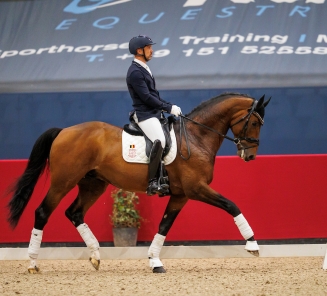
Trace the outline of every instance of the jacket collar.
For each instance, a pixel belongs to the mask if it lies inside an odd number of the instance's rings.
[[[155,81],[153,76],[151,76],[151,75],[143,66],[138,63],[134,61],[133,60],[132,64],[137,66],[142,72],[147,74],[149,76]]]

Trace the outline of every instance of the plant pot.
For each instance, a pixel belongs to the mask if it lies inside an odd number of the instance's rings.
[[[138,230],[139,229],[135,227],[123,228],[113,227],[113,234],[114,246],[117,247],[121,247],[136,246],[137,240]]]

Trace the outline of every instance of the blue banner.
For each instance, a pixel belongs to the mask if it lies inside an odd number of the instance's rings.
[[[154,41],[154,57],[149,64],[157,80],[159,89],[173,90],[180,89],[200,89],[274,87],[327,86],[327,29],[326,25],[327,11],[325,0],[132,0],[68,0],[56,1],[44,0],[42,1],[0,1],[0,92],[94,91],[111,91],[126,90],[125,76],[133,57],[128,50],[128,43],[131,37],[141,34],[149,35]]]

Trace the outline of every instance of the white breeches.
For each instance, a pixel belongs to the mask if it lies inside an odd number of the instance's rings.
[[[164,147],[165,149],[166,142],[163,130],[162,129],[160,121],[157,118],[153,117],[143,121],[139,122],[138,121],[136,116],[134,113],[134,119],[145,134],[153,143],[156,140],[160,140],[163,149]]]

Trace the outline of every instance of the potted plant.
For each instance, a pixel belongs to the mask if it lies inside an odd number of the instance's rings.
[[[112,215],[110,215],[111,220],[113,227],[113,232],[114,246],[117,247],[136,246],[138,230],[140,227],[142,219],[139,212],[136,208],[136,206],[139,202],[139,197],[133,192],[126,191],[121,189],[115,189],[111,194],[113,200],[113,204]]]

